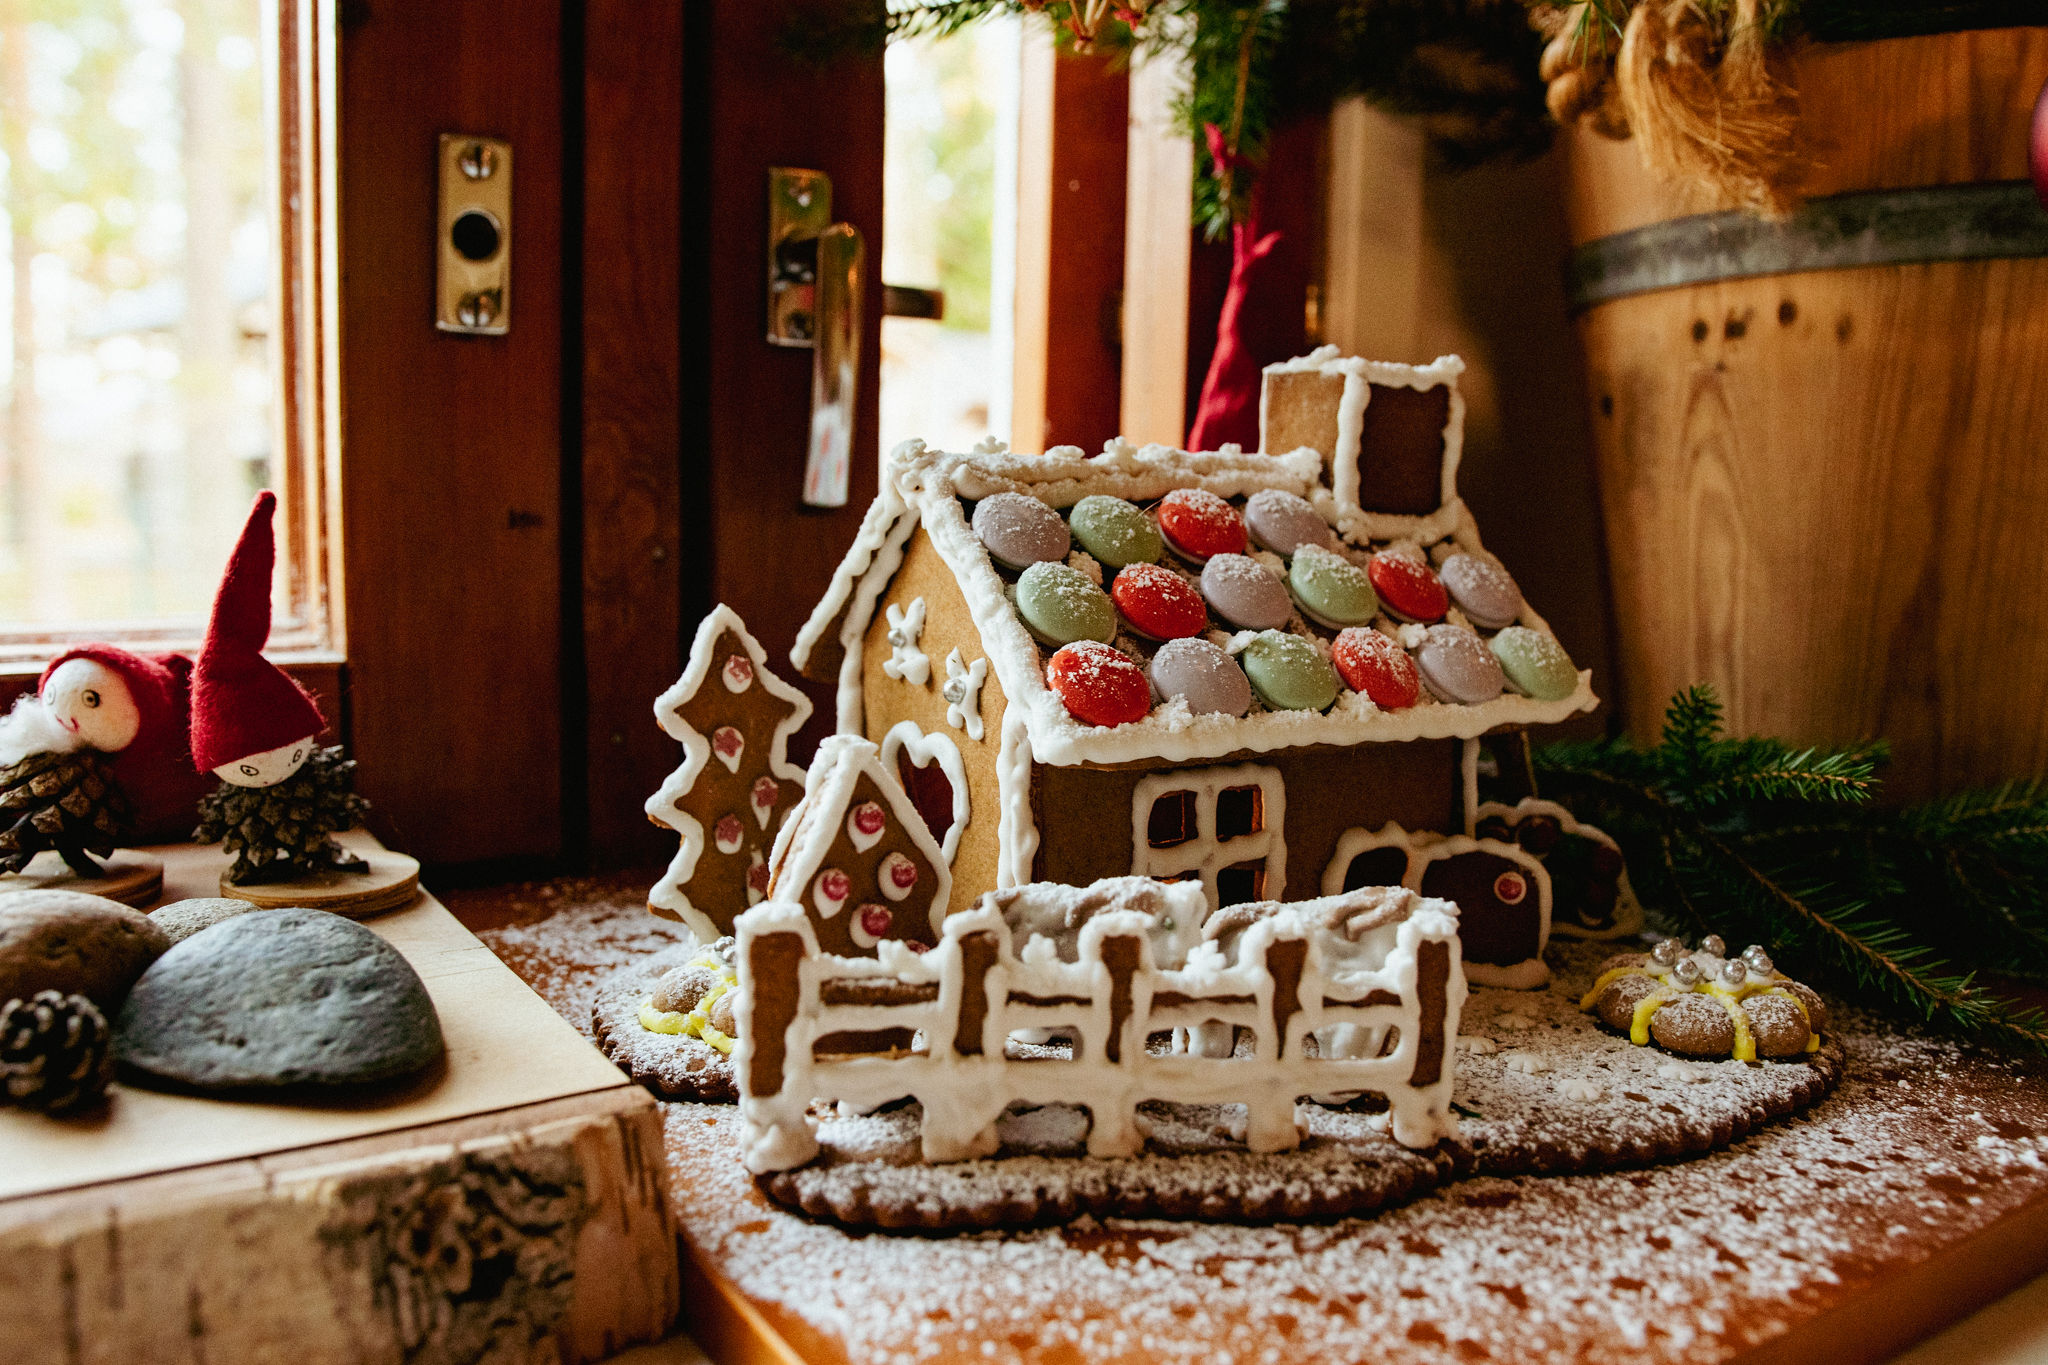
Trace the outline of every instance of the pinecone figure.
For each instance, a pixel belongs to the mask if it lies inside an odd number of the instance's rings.
[[[54,848],[81,877],[99,877],[103,871],[92,857],[108,858],[132,825],[132,807],[98,750],[35,753],[0,771],[0,872],[20,872],[37,853]]]
[[[368,864],[335,842],[330,834],[355,827],[369,803],[351,790],[356,762],[343,758],[340,746],[317,749],[291,778],[269,788],[247,788],[225,783],[199,804],[201,822],[193,837],[200,843],[220,842],[235,858],[226,876],[234,884],[286,880],[324,870],[367,872]]]
[[[98,1101],[111,1078],[110,1029],[104,1016],[88,997],[45,990],[26,1000],[16,998],[0,1007],[0,1081],[9,1100],[56,1114],[71,1111]]]

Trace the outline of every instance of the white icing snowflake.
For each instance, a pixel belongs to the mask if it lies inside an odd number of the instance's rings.
[[[950,652],[946,662],[947,678],[942,688],[942,695],[947,703],[946,720],[953,728],[964,729],[970,739],[980,741],[985,732],[979,709],[979,692],[987,677],[989,664],[985,658],[977,659],[970,665],[965,663],[959,650],[955,648]]]
[[[1541,1056],[1533,1052],[1521,1050],[1508,1053],[1503,1059],[1503,1065],[1507,1070],[1530,1076],[1538,1075],[1549,1070],[1549,1065]]]
[[[971,453],[978,455],[992,455],[1009,453],[1007,443],[991,434],[976,442]]]
[[[904,608],[892,603],[885,608],[888,624],[887,638],[891,647],[891,657],[881,665],[885,674],[915,686],[924,687],[931,675],[931,661],[919,644],[927,610],[924,598],[916,597]]]
[[[1494,1054],[1500,1049],[1494,1040],[1476,1035],[1461,1035],[1456,1040],[1456,1048],[1459,1052],[1481,1056]]]
[[[1592,1080],[1581,1077],[1564,1077],[1555,1082],[1555,1090],[1562,1098],[1587,1102],[1599,1100],[1604,1094],[1603,1086]]]

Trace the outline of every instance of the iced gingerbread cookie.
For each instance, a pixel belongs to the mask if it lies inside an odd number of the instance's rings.
[[[789,738],[812,714],[809,699],[767,669],[763,650],[734,611],[721,603],[700,624],[683,676],[656,702],[655,714],[663,729],[684,746],[684,761],[644,807],[650,819],[680,834],[680,847],[665,876],[649,893],[648,906],[655,914],[681,921],[704,944],[728,934],[736,917],[765,896],[769,878],[768,858],[783,819],[803,795],[805,774],[785,757]]]
[[[1622,954],[1609,959],[1580,1004],[1609,1028],[1627,1033],[1632,1043],[1691,1057],[1731,1058],[1738,1061],[1800,1057],[1819,1050],[1828,1019],[1825,1005],[1812,989],[1777,972],[1763,947],[1754,944],[1732,958],[1720,937],[1709,935],[1691,953],[1676,939],[1664,939],[1651,954]]]
[[[615,972],[599,986],[592,1008],[592,1025],[602,1051],[632,1079],[665,1099],[716,1102],[735,1100],[737,1093],[730,1057],[737,1040],[732,940],[726,937],[707,948],[685,943]]]

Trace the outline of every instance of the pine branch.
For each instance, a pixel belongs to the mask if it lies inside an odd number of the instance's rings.
[[[1873,804],[1887,750],[1879,743],[1839,749],[1795,748],[1773,739],[1725,737],[1721,705],[1703,685],[1677,694],[1669,707],[1660,743],[1646,750],[1617,741],[1550,746],[1531,755],[1545,790],[1622,842],[1639,898],[1697,932],[1750,935],[1786,962],[1868,1004],[1945,1030],[2048,1052],[2048,1016],[2020,1006],[1977,981],[1980,965],[2004,976],[2048,978],[2048,779],[1948,797],[1898,813]]]

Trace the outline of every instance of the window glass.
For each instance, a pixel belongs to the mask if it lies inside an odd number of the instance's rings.
[[[258,0],[41,0],[0,9],[0,183],[8,268],[0,273],[0,380],[0,631],[200,621],[254,490],[270,483],[276,461],[271,176],[275,142],[266,93],[269,24]]]
[[[882,325],[881,414],[882,453],[913,436],[938,449],[965,450],[989,434],[1008,439],[1013,298],[1017,117],[1021,28],[1016,22],[974,23],[951,35],[892,42],[886,53],[886,115],[883,279],[887,284],[944,291],[943,320],[885,315]]]

